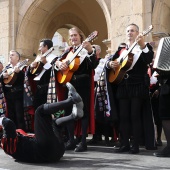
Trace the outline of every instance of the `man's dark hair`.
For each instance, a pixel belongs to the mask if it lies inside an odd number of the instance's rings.
[[[53,43],[51,39],[43,39],[39,42],[43,42],[43,44],[44,48],[47,44],[47,46],[49,50],[52,46],[53,48]]]

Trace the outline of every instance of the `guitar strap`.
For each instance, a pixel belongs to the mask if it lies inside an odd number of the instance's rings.
[[[6,67],[6,69],[13,68],[12,64],[8,64]]]

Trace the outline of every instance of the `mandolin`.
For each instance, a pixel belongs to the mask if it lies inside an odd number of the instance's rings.
[[[50,49],[46,51],[43,55],[38,55],[35,60],[36,63],[37,61],[37,66],[35,68],[31,68],[30,72],[32,73],[30,74],[38,74],[42,71],[44,64],[40,61],[41,59],[41,57],[48,57],[48,56],[54,49],[54,47],[51,47]]]
[[[13,71],[15,70],[12,68],[7,68],[5,69],[4,69],[3,73],[6,72],[8,73],[8,78],[4,78],[3,81],[4,83],[10,85],[14,84],[15,80],[16,82],[17,77],[17,73]],[[21,61],[18,67],[20,69],[28,63],[29,59],[25,59],[27,60],[23,60],[22,63]]]
[[[64,84],[68,82],[70,82],[70,81],[72,77],[74,72],[78,69],[80,64],[80,60],[78,55],[83,49],[82,45],[80,45],[78,49],[77,49],[75,53],[74,54],[71,50],[67,55],[66,58],[60,60],[67,63],[68,65],[68,69],[64,71],[59,70],[57,73],[57,79],[60,84]],[[95,31],[91,33],[85,40],[85,41],[89,41],[87,42],[94,40],[94,38],[96,38],[98,34],[98,31]]]
[[[120,56],[116,59],[119,63],[119,66],[113,69],[110,69],[109,72],[108,79],[110,83],[116,84],[120,83],[127,71],[131,66],[133,62],[133,55],[135,55],[131,53],[133,49],[137,44],[137,42],[135,41],[128,50],[124,49],[121,50]],[[142,34],[144,36],[148,34],[153,28],[153,27],[154,26],[150,25],[147,30],[143,31]]]

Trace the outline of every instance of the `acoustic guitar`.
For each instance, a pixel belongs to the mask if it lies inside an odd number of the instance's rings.
[[[44,64],[40,61],[41,59],[41,57],[47,57],[54,49],[54,47],[51,47],[50,49],[46,51],[43,55],[38,55],[34,61],[37,62],[37,66],[35,68],[31,68],[30,72],[32,73],[30,74],[38,74],[42,71]]]
[[[3,72],[3,73],[6,72],[8,73],[8,78],[4,78],[3,81],[4,83],[9,85],[13,85],[17,78],[17,73],[13,71],[15,70],[12,68],[6,68]],[[22,61],[21,61],[18,67],[20,69],[21,68],[28,63],[29,59],[27,59]]]
[[[135,41],[128,50],[124,49],[121,50],[120,55],[120,56],[115,60],[119,62],[119,66],[113,69],[110,69],[109,72],[108,79],[110,83],[116,84],[120,83],[127,71],[131,66],[133,62],[133,55],[135,55],[131,53],[133,49],[137,44],[137,42]],[[147,30],[143,31],[142,34],[144,36],[148,34],[153,28],[152,24],[151,26],[149,26]]]
[[[78,55],[83,48],[81,44],[78,49],[77,49],[75,53],[74,54],[71,50],[67,55],[66,58],[60,60],[63,62],[66,62],[68,65],[68,69],[64,71],[59,70],[57,73],[57,79],[60,84],[64,84],[68,82],[70,82],[70,81],[72,77],[74,72],[78,69],[80,64],[80,60]],[[93,32],[87,37],[85,41],[89,41],[88,42],[92,40],[97,37],[98,33],[98,31],[95,31]]]

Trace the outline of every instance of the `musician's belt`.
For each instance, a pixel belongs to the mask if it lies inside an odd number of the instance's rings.
[[[74,80],[84,78],[88,78],[90,76],[87,74],[83,74],[79,75],[73,75],[72,80]]]
[[[129,74],[126,73],[124,76],[124,79],[128,79],[129,78]]]
[[[6,90],[7,92],[11,92],[14,93],[12,92],[22,91],[23,89],[23,87],[21,86],[14,87],[10,87],[6,86]]]
[[[37,85],[37,88],[40,89],[41,89],[48,86],[50,84],[45,84],[43,85]]]

